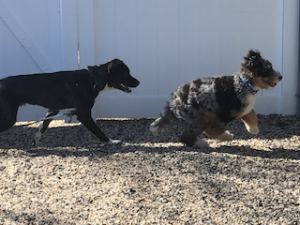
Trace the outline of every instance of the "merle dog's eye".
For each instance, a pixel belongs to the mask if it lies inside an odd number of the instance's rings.
[[[263,77],[265,77],[269,75],[271,71],[271,69],[270,68],[266,68],[262,70],[261,69],[261,74],[259,74]]]

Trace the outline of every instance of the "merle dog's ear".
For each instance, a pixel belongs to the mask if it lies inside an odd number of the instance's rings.
[[[91,83],[93,87],[96,91],[100,91],[104,89],[108,81],[107,80],[107,76],[108,74],[107,69],[105,66],[101,65],[102,66],[88,66],[88,69],[90,73],[91,77]]]
[[[244,58],[244,59],[241,64],[243,69],[247,69],[251,71],[252,71],[252,68],[256,68],[260,66],[261,64],[261,59],[262,59],[261,55],[259,51],[250,50]]]

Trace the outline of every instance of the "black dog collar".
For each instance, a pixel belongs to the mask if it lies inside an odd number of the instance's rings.
[[[244,80],[241,76],[240,78],[241,80],[251,93],[251,94],[255,95],[258,91],[259,90],[254,90],[246,80]]]

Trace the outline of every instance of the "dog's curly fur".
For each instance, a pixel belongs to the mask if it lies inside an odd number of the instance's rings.
[[[206,142],[197,137],[203,132],[210,137],[221,141],[232,140],[234,135],[227,130],[227,124],[231,121],[235,119],[241,118],[245,124],[247,129],[251,133],[256,134],[260,131],[257,126],[257,116],[253,109],[257,94],[258,89],[273,89],[282,78],[278,71],[273,70],[271,62],[261,57],[261,55],[258,51],[250,50],[244,58],[241,64],[241,70],[233,75],[216,77],[200,78],[179,86],[177,90],[172,94],[170,99],[160,117],[153,122],[150,126],[150,130],[154,133],[158,131],[170,123],[173,119],[178,119],[185,122],[185,129],[181,136],[180,141],[190,147],[200,148],[209,146]]]

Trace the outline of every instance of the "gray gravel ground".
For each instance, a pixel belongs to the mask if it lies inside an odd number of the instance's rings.
[[[81,124],[66,124],[62,121],[54,121],[43,137],[39,147],[31,147],[30,143],[36,131],[36,125],[13,128],[0,134],[0,224],[164,224],[300,224],[300,119],[294,116],[271,115],[267,116],[259,115],[260,134],[256,135],[249,134],[241,121],[234,121],[228,129],[236,135],[234,140],[230,142],[217,143],[213,140],[208,140],[211,148],[197,149],[186,147],[176,141],[181,129],[174,125],[170,131],[154,137],[148,130],[152,119],[116,119],[98,120],[98,125],[110,138],[123,140],[123,145],[111,146],[103,145]]]

